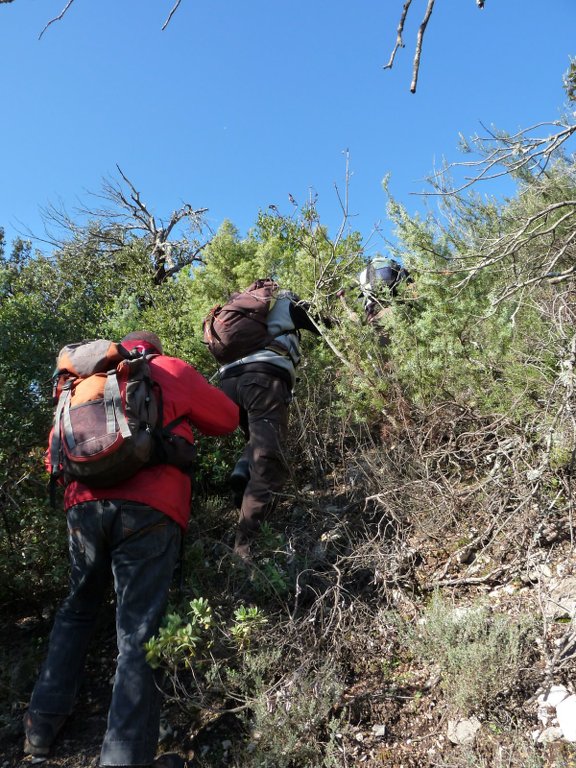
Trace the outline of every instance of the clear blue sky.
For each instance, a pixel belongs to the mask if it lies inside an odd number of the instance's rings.
[[[402,0],[297,0],[285,1],[183,0],[166,31],[160,30],[175,0],[75,0],[65,17],[37,38],[47,21],[61,11],[66,0],[16,0],[0,7],[0,76],[3,113],[0,129],[0,221],[9,242],[25,227],[42,233],[39,208],[61,200],[70,211],[87,190],[98,191],[104,177],[113,177],[117,163],[138,188],[147,204],[161,219],[184,202],[209,209],[208,220],[215,229],[225,218],[233,221],[243,235],[254,224],[258,211],[272,204],[290,214],[289,192],[302,204],[312,188],[318,194],[320,215],[334,233],[341,219],[334,184],[344,187],[344,149],[350,151],[350,206],[354,226],[367,237],[377,221],[388,235],[382,179],[390,173],[390,191],[413,212],[423,204],[413,193],[424,189],[423,178],[444,158],[457,160],[458,133],[469,135],[481,130],[481,122],[512,131],[542,120],[558,118],[566,102],[561,79],[576,51],[576,0],[488,0],[482,12],[472,0],[438,0],[426,33],[417,94],[409,92],[415,38],[426,0],[414,0],[405,31],[406,48],[398,52],[393,70],[383,70],[394,44]]]

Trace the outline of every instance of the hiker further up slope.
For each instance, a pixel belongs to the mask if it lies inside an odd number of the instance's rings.
[[[240,424],[246,440],[244,449],[234,468],[230,478],[240,512],[233,550],[242,558],[250,558],[250,547],[262,523],[273,511],[278,494],[284,486],[288,475],[286,448],[290,404],[296,379],[296,369],[301,360],[300,331],[306,330],[315,335],[321,333],[307,312],[308,306],[296,293],[280,288],[276,282],[268,278],[257,281],[245,290],[232,295],[227,303],[213,309],[204,323],[204,333],[209,349],[221,365],[219,373],[222,390],[240,406]]]

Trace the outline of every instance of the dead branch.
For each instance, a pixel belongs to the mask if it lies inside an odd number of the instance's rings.
[[[411,93],[415,93],[418,79],[423,42],[426,29],[434,8],[435,0],[428,0],[427,6],[421,23],[418,30],[413,61],[413,71],[412,80],[410,88]],[[405,24],[408,13],[413,0],[405,0],[398,23],[396,40],[389,59],[388,63],[383,66],[384,69],[392,69],[396,55],[399,49],[405,47],[403,37]],[[481,9],[484,7],[484,0],[476,0],[477,7]]]
[[[50,20],[45,26],[41,32],[38,39],[41,39],[44,33],[53,23],[62,19],[74,1],[75,0],[68,0],[65,6],[59,15]],[[3,0],[1,1],[5,2],[8,0]]]
[[[427,25],[433,10],[435,0],[428,0],[428,3],[425,14],[418,31],[415,53],[413,64],[413,76],[410,88],[411,93],[415,93],[416,89],[419,71],[422,47],[423,40]]]
[[[484,269],[493,267],[498,264],[517,264],[522,253],[528,249],[538,255],[537,259],[529,257],[525,259],[526,265],[524,275],[515,274],[512,280],[505,282],[502,289],[492,300],[493,308],[525,289],[546,282],[556,285],[574,278],[576,267],[570,263],[570,256],[576,246],[576,200],[565,200],[544,207],[521,222],[518,228],[499,237],[482,252],[478,256],[470,266],[462,265],[461,270],[467,276],[456,286],[461,289]]]
[[[559,199],[556,175],[574,183],[574,169],[563,160],[566,143],[576,135],[576,124],[570,116],[560,121],[541,122],[510,135],[490,131],[482,138],[477,136],[472,139],[472,147],[465,150],[478,153],[479,159],[447,164],[429,179],[433,191],[423,194],[451,198],[454,213],[467,210],[462,193],[478,182],[492,180],[509,175],[522,179],[517,202],[507,206],[501,220],[507,224],[505,232],[474,244],[468,253],[460,255],[458,268],[464,276],[457,288],[462,289],[483,270],[498,265],[506,275],[502,281],[502,289],[491,299],[493,308],[516,295],[545,283],[555,286],[573,280],[576,273],[573,256],[576,248],[576,200],[569,198]],[[466,169],[463,183],[456,184],[452,179],[452,171]],[[534,195],[541,199],[539,209],[532,213]],[[549,202],[550,197],[557,199]]]
[[[340,242],[344,233],[349,217],[349,201],[350,171],[350,154],[348,149],[344,150],[345,158],[345,189],[344,198],[343,200],[337,185],[335,185],[335,189],[342,213],[342,220],[337,234],[333,243],[333,250],[335,250]]]
[[[576,125],[565,121],[554,121],[537,123],[512,135],[487,131],[488,136],[483,138],[478,136],[473,137],[471,141],[476,151],[483,156],[479,159],[465,162],[461,161],[450,163],[435,173],[431,181],[434,188],[432,192],[422,192],[422,196],[451,196],[462,192],[478,182],[495,180],[504,176],[517,174],[524,169],[539,176],[544,173],[552,157],[576,133]],[[472,176],[466,176],[464,182],[458,186],[452,185],[450,176],[451,170],[461,168],[478,169]],[[547,128],[559,129],[542,136],[531,136],[532,133]]]
[[[412,0],[407,0],[404,4],[397,29],[397,38],[388,63],[382,68],[387,69],[391,69],[394,63],[395,57],[398,49],[404,47],[403,37],[403,33],[406,17],[411,4]]]
[[[424,591],[433,591],[441,587],[453,586],[476,585],[490,583],[498,583],[503,574],[511,570],[514,566],[499,566],[487,574],[476,577],[466,577],[440,580],[420,585]]]
[[[54,23],[61,20],[69,9],[74,0],[67,0],[67,2],[60,14],[50,20],[44,27],[39,35],[38,39],[40,40],[49,27]],[[162,26],[161,30],[164,31],[168,26],[181,3],[181,0],[176,0],[175,4],[172,7],[166,20]],[[13,2],[13,0],[0,0],[0,3],[8,3]]]
[[[165,22],[162,27],[162,32],[166,29],[179,6],[181,2],[181,0],[177,0],[173,7],[172,8]]]

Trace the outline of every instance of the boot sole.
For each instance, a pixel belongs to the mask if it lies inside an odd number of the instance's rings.
[[[36,746],[30,743],[30,742],[26,737],[24,745],[24,754],[29,755],[35,757],[44,757],[48,756],[50,752],[51,746]]]

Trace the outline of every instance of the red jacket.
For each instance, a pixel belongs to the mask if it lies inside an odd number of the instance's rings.
[[[162,391],[164,425],[183,415],[201,432],[207,435],[216,436],[233,432],[239,426],[239,407],[220,390],[212,385],[190,365],[177,358],[159,355],[151,358],[150,367],[153,380],[159,384]],[[79,503],[94,500],[120,499],[143,503],[164,513],[186,528],[190,516],[191,492],[191,482],[189,477],[175,467],[163,464],[144,468],[128,480],[116,486],[96,489],[89,487],[78,481],[71,482],[65,489],[64,505],[66,509]],[[194,436],[190,424],[185,420],[174,428],[173,432],[194,443]],[[149,346],[138,342],[131,342],[129,348],[136,346]]]

